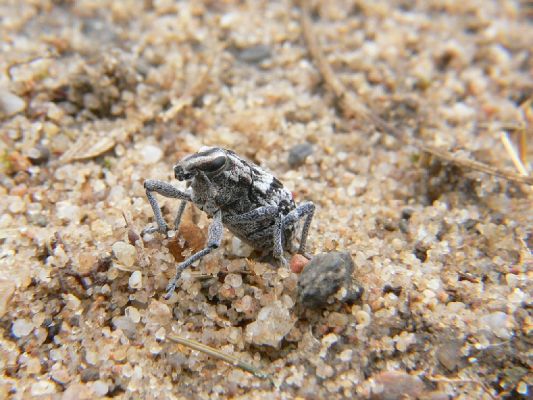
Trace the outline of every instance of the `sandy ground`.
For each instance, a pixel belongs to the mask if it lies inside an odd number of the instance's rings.
[[[289,1],[31,1],[0,2],[0,123],[1,151],[0,254],[0,398],[228,398],[358,398],[397,399],[403,396],[437,399],[526,398],[532,389],[531,251],[533,239],[530,187],[440,163],[356,120],[345,118],[317,72],[302,39],[298,8]],[[321,2],[313,16],[314,27],[330,63],[344,84],[382,117],[413,137],[511,172],[514,167],[499,138],[503,129],[514,138],[532,110],[523,105],[533,94],[531,44],[533,29],[528,1],[444,0],[339,1]],[[177,261],[203,246],[209,221],[199,210],[189,209],[179,234],[171,239],[157,234],[138,241],[141,230],[154,221],[142,183],[148,178],[171,181],[174,162],[205,145],[227,147],[272,171],[300,200],[311,200],[318,206],[309,238],[311,252],[349,251],[355,263],[354,276],[366,290],[356,304],[331,303],[325,309],[297,311],[297,274],[243,256],[243,248],[227,231],[222,247],[184,275],[177,292],[166,302],[162,297]],[[266,380],[170,340],[171,335],[193,339],[252,364],[271,377]],[[288,163],[293,146],[310,143],[314,151],[300,166]],[[179,207],[176,201],[161,199],[168,222]]]

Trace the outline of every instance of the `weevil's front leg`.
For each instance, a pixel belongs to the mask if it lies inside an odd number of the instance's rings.
[[[161,209],[153,193],[154,192],[158,193],[165,197],[181,199],[185,201],[191,201],[191,197],[189,193],[184,192],[165,182],[156,180],[148,180],[144,182],[144,186],[148,200],[153,210],[157,226],[158,227],[149,227],[144,229],[142,233],[153,233],[157,231],[163,233],[167,233],[168,227],[163,218]],[[181,214],[183,213],[182,206],[180,205]]]
[[[294,224],[302,218],[305,217],[304,225],[303,225],[298,253],[305,255],[306,245],[307,238],[312,218],[314,214],[315,209],[315,205],[311,202],[307,202],[299,205],[285,216],[282,223],[283,227],[286,227]]]
[[[167,286],[167,292],[164,298],[168,300],[175,290],[177,282],[182,272],[196,261],[208,254],[220,246],[223,235],[223,228],[221,211],[219,209],[214,215],[213,220],[208,230],[208,237],[207,246],[203,249],[194,254],[184,261],[177,265],[175,275]]]

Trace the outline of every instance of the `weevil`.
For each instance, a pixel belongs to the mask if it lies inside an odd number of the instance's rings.
[[[165,298],[169,298],[175,290],[177,283],[182,271],[220,246],[223,235],[223,226],[244,242],[267,254],[271,254],[284,266],[288,265],[283,255],[285,250],[291,251],[292,242],[295,236],[297,222],[303,220],[298,253],[305,255],[307,238],[315,207],[312,202],[306,202],[296,205],[292,195],[277,178],[257,165],[240,157],[234,151],[216,147],[201,150],[184,158],[173,167],[176,180],[187,182],[187,190],[181,190],[166,182],[155,180],[145,180],[144,186],[148,200],[153,210],[157,226],[145,228],[143,233],[166,233],[169,229],[163,217],[162,212],[154,193],[170,198],[182,200],[173,225],[177,231],[187,203],[192,203],[213,219],[208,229],[208,238],[205,248],[195,253],[176,266],[176,273],[168,285]]]

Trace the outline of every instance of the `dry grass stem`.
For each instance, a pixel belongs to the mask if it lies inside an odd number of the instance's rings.
[[[500,132],[500,138],[515,167],[520,174],[526,176],[528,175],[528,173],[514,145],[510,142],[509,135],[505,132]]]
[[[270,378],[268,374],[262,372],[253,366],[231,355],[222,352],[216,349],[193,340],[184,338],[176,335],[168,335],[168,338],[176,343],[183,345],[190,348],[204,353],[233,365],[253,374],[257,377],[264,379]]]

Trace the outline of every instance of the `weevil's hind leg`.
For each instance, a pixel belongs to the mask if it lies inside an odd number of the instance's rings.
[[[157,225],[157,227],[148,227],[144,229],[142,233],[153,233],[158,231],[162,233],[167,233],[168,227],[163,218],[161,209],[153,193],[154,192],[158,193],[165,197],[181,199],[185,201],[191,201],[190,194],[184,192],[165,182],[156,180],[148,180],[144,182],[144,186],[148,200],[152,208]]]
[[[282,267],[286,267],[289,265],[283,255],[284,250],[283,249],[283,230],[284,232],[283,216],[279,214],[276,218],[274,227],[273,232],[273,247],[272,254],[280,263]]]
[[[283,228],[294,224],[302,218],[305,217],[304,224],[303,224],[299,248],[298,253],[303,255],[309,258],[305,252],[308,233],[309,229],[315,209],[315,205],[311,202],[307,202],[299,205],[293,210],[286,215],[283,220]]]
[[[167,287],[167,292],[164,297],[165,299],[169,299],[175,290],[177,282],[181,275],[181,273],[195,262],[219,247],[221,243],[223,235],[223,228],[221,211],[219,210],[214,214],[213,221],[209,227],[208,232],[208,237],[207,246],[203,249],[194,254],[184,261],[177,265],[175,275],[169,283]]]
[[[278,212],[278,207],[269,205],[270,206],[262,206],[252,210],[246,213],[238,215],[226,216],[226,223],[233,224],[244,224],[252,222],[259,222],[272,217]]]

